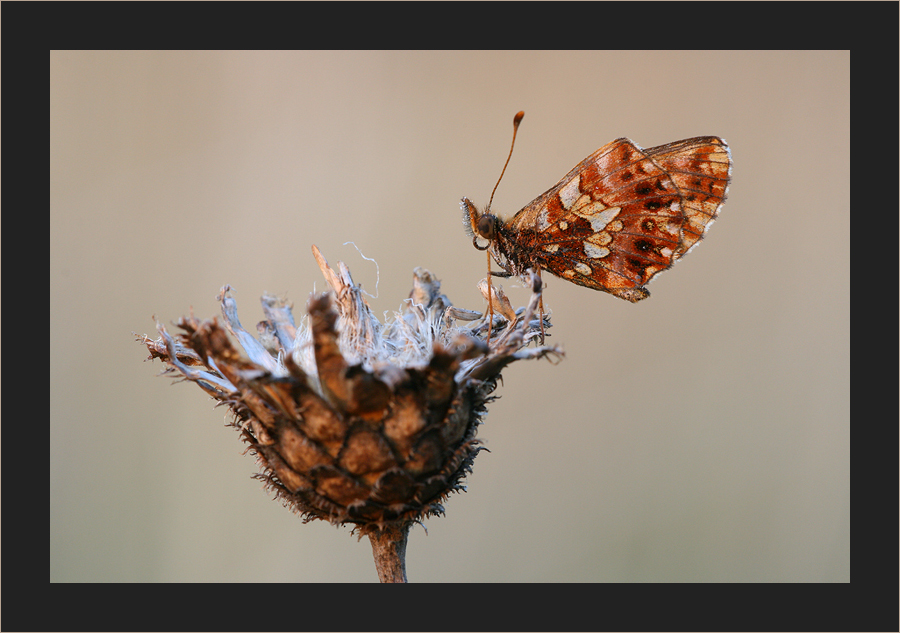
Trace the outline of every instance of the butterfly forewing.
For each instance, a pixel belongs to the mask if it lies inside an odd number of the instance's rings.
[[[609,292],[631,301],[637,301],[648,295],[641,287],[655,275],[671,266],[674,254],[680,246],[683,215],[679,191],[671,177],[640,148],[625,138],[611,142],[595,152],[572,170],[554,187],[517,214],[509,224],[548,270],[577,284]]]

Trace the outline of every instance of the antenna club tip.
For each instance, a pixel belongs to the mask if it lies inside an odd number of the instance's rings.
[[[515,116],[513,121],[514,125],[513,136],[509,154],[500,176],[493,190],[488,204],[485,210],[484,214],[488,214],[492,204],[493,196],[502,177],[509,162],[512,153],[519,124],[524,116],[524,111],[519,111]]]

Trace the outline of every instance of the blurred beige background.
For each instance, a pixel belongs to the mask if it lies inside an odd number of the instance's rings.
[[[563,363],[521,362],[508,369],[480,435],[491,452],[479,455],[466,493],[449,499],[446,517],[430,519],[410,535],[408,566],[411,581],[849,581],[849,52],[261,52],[51,52],[51,273],[51,581],[377,581],[369,544],[321,521],[304,525],[249,478],[256,466],[213,402],[193,384],[170,384],[131,333],[154,333],[153,315],[168,324],[193,308],[200,318],[220,314],[214,298],[222,284],[232,284],[245,327],[262,318],[261,293],[287,294],[301,318],[309,292],[324,285],[309,248],[316,243],[332,264],[342,259],[373,295],[377,271],[348,242],[379,263],[375,313],[397,310],[409,291],[413,267],[425,266],[443,280],[443,291],[459,307],[482,309],[476,283],[485,276],[484,259],[463,232],[458,204],[463,195],[485,204],[507,155],[514,112],[527,112],[493,210],[508,218],[602,144],[624,135],[647,147],[698,135],[721,135],[732,147],[735,171],[729,199],[704,243],[650,286],[653,298],[636,305],[547,276],[546,304],[553,314],[552,340],[568,350]],[[518,306],[528,296],[519,282],[501,282]]]

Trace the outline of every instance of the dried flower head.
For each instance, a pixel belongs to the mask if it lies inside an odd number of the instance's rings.
[[[352,524],[360,535],[369,535],[376,552],[400,564],[379,569],[382,580],[406,579],[401,557],[410,524],[444,511],[442,504],[450,493],[464,489],[461,483],[481,448],[476,432],[503,368],[515,360],[562,355],[557,347],[524,348],[542,330],[534,312],[541,293],[537,278],[529,306],[515,311],[500,289],[493,285],[494,323],[487,324],[484,314],[455,308],[440,291],[440,281],[421,267],[414,271],[412,292],[400,311],[384,325],[377,320],[343,262],[335,273],[314,246],[313,252],[332,291],[310,297],[307,323],[296,327],[289,303],[267,295],[261,299],[266,319],[257,325],[258,339],[242,328],[235,304],[226,285],[219,294],[224,326],[215,318],[201,322],[192,315],[176,323],[183,332],[173,337],[158,323],[159,338],[138,337],[151,353],[168,364],[166,372],[194,382],[233,411],[233,423],[262,467],[258,477],[304,520],[323,519],[335,524]],[[489,327],[493,327],[489,348],[484,341]]]

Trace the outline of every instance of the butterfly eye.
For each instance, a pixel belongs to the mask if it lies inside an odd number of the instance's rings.
[[[497,227],[498,221],[497,217],[491,214],[484,214],[477,220],[476,230],[479,236],[485,239],[490,240],[495,239],[497,232]]]

